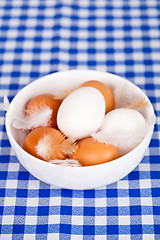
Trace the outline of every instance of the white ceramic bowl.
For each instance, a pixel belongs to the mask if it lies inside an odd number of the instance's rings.
[[[49,184],[64,188],[73,189],[91,189],[110,184],[121,179],[131,172],[141,161],[150,142],[152,136],[154,125],[153,118],[154,120],[154,110],[149,100],[142,90],[129,81],[119,76],[108,73],[89,70],[71,70],[69,71],[64,71],[51,74],[41,78],[24,87],[15,97],[12,101],[6,114],[6,128],[8,137],[18,159],[23,166],[35,177]],[[113,161],[99,165],[83,167],[72,167],[53,164],[40,160],[32,156],[23,150],[22,148],[25,135],[24,131],[13,128],[12,123],[16,116],[21,116],[27,101],[32,97],[42,93],[60,94],[63,90],[73,88],[88,80],[97,80],[107,84],[113,91],[117,100],[118,98],[119,91],[114,89],[122,89],[123,96],[128,93],[133,95],[133,99],[137,97],[143,97],[148,101],[148,105],[143,113],[144,117],[151,123],[145,138],[136,148],[127,154]],[[117,101],[117,107],[119,107],[119,101]]]

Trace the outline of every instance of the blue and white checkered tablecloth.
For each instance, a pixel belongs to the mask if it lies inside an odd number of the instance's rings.
[[[78,240],[82,239],[89,240],[95,239],[100,240],[127,240],[131,239],[138,240],[160,240],[160,122],[160,1],[155,0],[43,0],[0,0],[0,153],[0,240],[7,240],[42,240],[59,240]],[[10,101],[20,89],[36,79],[49,73],[70,69],[91,69],[110,72],[124,77],[138,85],[149,97],[154,107],[157,118],[157,122],[151,143],[141,163],[127,176],[116,183],[93,190],[67,190],[48,185],[35,178],[23,168],[17,159],[9,143],[4,124],[3,96],[8,96]]]

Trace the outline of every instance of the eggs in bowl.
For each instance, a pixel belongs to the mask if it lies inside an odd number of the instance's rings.
[[[154,123],[153,124],[154,113],[152,105],[146,95],[136,86],[127,80],[115,75],[103,72],[84,70],[73,70],[71,71],[61,72],[48,75],[40,79],[39,79],[28,85],[18,93],[11,103],[6,115],[6,127],[9,138],[19,160],[25,168],[37,178],[47,183],[66,188],[75,189],[89,189],[112,183],[122,178],[136,167],[141,160],[148,146],[152,135]],[[146,108],[141,112],[148,123],[148,129],[144,138],[138,146],[125,155],[114,160],[106,163],[91,166],[77,167],[63,166],[42,161],[23,150],[23,144],[26,137],[27,133],[21,129],[17,129],[12,126],[16,115],[20,118],[24,117],[24,110],[28,101],[37,95],[42,94],[51,94],[59,96],[68,89],[75,89],[92,78],[105,84],[114,92],[115,104],[115,108],[122,107],[127,100],[121,98],[121,102],[118,101],[119,97],[125,89],[131,96],[130,101],[138,97],[144,98],[148,103]]]

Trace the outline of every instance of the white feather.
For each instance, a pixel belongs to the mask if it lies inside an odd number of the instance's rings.
[[[52,150],[52,140],[50,136],[51,135],[45,135],[44,137],[39,140],[37,146],[35,147],[36,149],[37,154],[41,157],[46,160],[49,160],[50,158],[50,157]]]
[[[9,100],[5,95],[3,100],[4,106],[4,110],[7,111],[8,111],[10,103],[9,104]]]
[[[120,135],[116,134],[118,135],[109,135],[107,136],[106,134],[106,139],[108,143],[109,144],[114,145],[118,149],[120,156],[122,156],[134,149],[143,139],[145,137],[141,135],[137,136],[133,136],[128,134],[129,135]]]
[[[78,147],[75,143],[70,140],[66,139],[62,142],[58,142],[54,144],[53,141],[53,140],[51,135],[48,134],[44,136],[38,141],[38,143],[36,147],[35,146],[37,154],[44,159],[48,161],[52,158],[52,153],[54,149],[59,151],[67,155],[72,153],[76,151]]]
[[[144,138],[145,134],[141,132],[141,134],[139,131],[139,135],[134,136],[127,134],[129,135],[117,134],[107,134],[100,131],[101,132],[97,132],[93,134],[92,133],[92,137],[96,140],[101,143],[105,143],[106,145],[110,144],[116,146],[118,150],[121,157],[122,156],[124,155],[135,148]]]
[[[98,131],[99,132],[94,132],[96,133],[91,134],[91,137],[100,143],[106,143],[104,144],[108,145],[108,143],[104,134]]]
[[[57,160],[51,160],[50,163],[60,165],[72,167],[81,167],[81,165],[77,160],[71,159],[60,160],[56,159]]]
[[[53,110],[50,108],[46,106],[42,107],[44,108],[34,110],[29,116],[22,118],[16,118],[13,122],[13,126],[17,129],[22,129],[26,130],[34,128],[41,126],[47,126],[52,114]]]

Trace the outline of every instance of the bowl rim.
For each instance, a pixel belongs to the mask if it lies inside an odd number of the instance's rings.
[[[37,161],[41,161],[45,164],[50,164],[54,166],[55,167],[73,168],[74,169],[78,167],[65,166],[63,165],[54,164],[46,161],[42,161],[42,160],[35,157],[25,151],[17,142],[13,136],[10,126],[11,123],[8,116],[9,115],[10,107],[14,106],[14,103],[17,98],[22,92],[31,87],[35,85],[40,81],[44,81],[46,78],[50,78],[52,75],[59,74],[63,74],[71,72],[81,72],[85,73],[86,72],[90,72],[94,73],[94,72],[106,74],[107,75],[114,78],[121,79],[131,85],[135,87],[137,87],[148,101],[154,113],[154,110],[152,105],[147,95],[135,84],[127,79],[112,73],[94,70],[85,70],[75,69],[73,70],[59,71],[52,73],[48,74],[37,79],[30,83],[29,83],[24,87],[15,95],[10,104],[9,108],[6,113],[5,120],[6,131],[9,139],[12,143],[13,142],[17,149],[28,157],[32,157],[33,159]],[[83,170],[85,168],[95,168],[99,166],[109,165],[110,163],[118,161],[121,161],[121,159],[128,157],[136,151],[137,151],[137,148],[141,147],[144,143],[153,132],[154,127],[154,123],[153,126],[150,126],[145,137],[143,139],[134,149],[122,156],[121,156],[118,158],[109,162],[99,164],[95,165],[79,167],[78,168]]]

